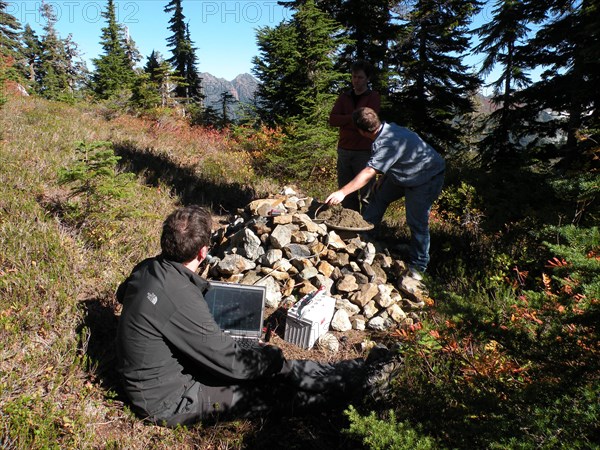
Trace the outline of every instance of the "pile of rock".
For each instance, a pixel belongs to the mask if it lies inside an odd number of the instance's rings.
[[[331,224],[323,223],[315,217],[315,212],[323,206],[311,198],[301,197],[288,187],[280,195],[254,201],[225,223],[213,236],[213,250],[203,273],[207,278],[267,286],[267,308],[290,308],[299,298],[324,286],[329,296],[336,298],[336,310],[331,325],[332,330],[343,332],[352,329],[386,330],[409,327],[419,320],[419,312],[427,303],[427,293],[422,283],[408,276],[405,262],[395,257],[378,242],[351,231],[341,231]]]

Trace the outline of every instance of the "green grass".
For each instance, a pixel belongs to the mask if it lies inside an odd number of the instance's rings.
[[[600,385],[597,288],[599,247],[597,230],[589,226],[558,231],[555,227],[568,214],[570,203],[554,198],[547,182],[542,191],[528,192],[525,172],[505,177],[502,191],[490,176],[469,168],[449,174],[445,191],[432,220],[432,265],[428,285],[435,303],[418,330],[386,336],[401,343],[407,369],[396,381],[394,395],[381,411],[351,410],[348,414],[209,424],[174,430],[147,425],[135,418],[124,403],[114,372],[114,336],[119,308],[114,299],[115,288],[139,260],[157,253],[161,221],[179,203],[202,203],[220,214],[233,212],[252,198],[279,191],[276,174],[254,172],[252,155],[263,151],[252,146],[252,152],[225,134],[190,128],[167,115],[152,121],[114,114],[93,105],[67,105],[30,98],[9,100],[0,115],[0,386],[0,446],[18,449],[73,448],[135,449],[164,448],[238,449],[260,448],[366,448],[599,448]],[[81,163],[80,141],[89,144],[107,140],[121,160],[97,185],[74,195],[77,181],[61,184],[59,175]],[[386,214],[388,238],[407,239],[401,202]],[[321,199],[333,188],[331,176],[299,184],[304,191]],[[568,259],[554,268],[545,265],[552,257]],[[562,245],[545,245],[550,235]],[[127,183],[116,188],[112,181],[126,179]]]

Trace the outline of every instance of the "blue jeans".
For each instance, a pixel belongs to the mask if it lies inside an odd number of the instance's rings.
[[[337,154],[337,169],[338,187],[341,188],[353,179],[361,170],[365,168],[371,156],[371,150],[345,150],[338,147]],[[370,182],[358,191],[352,193],[346,196],[342,202],[342,207],[357,211],[361,211],[361,199],[365,198],[373,182]]]
[[[405,196],[406,221],[411,233],[409,260],[409,265],[423,272],[426,270],[429,260],[430,235],[429,230],[429,217],[432,205],[439,196],[443,187],[444,177],[443,171],[426,183],[413,187],[403,187],[393,183],[389,177],[385,178],[377,190],[371,196],[369,203],[363,213],[363,218],[376,226],[380,224],[387,208],[393,202]]]

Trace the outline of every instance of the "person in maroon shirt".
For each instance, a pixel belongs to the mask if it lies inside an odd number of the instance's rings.
[[[353,122],[352,115],[355,110],[362,107],[368,107],[379,113],[381,100],[379,93],[369,88],[369,81],[372,74],[372,67],[364,61],[358,61],[353,64],[351,69],[352,77],[352,89],[340,94],[334,105],[329,117],[329,126],[339,127],[339,134],[337,154],[337,168],[338,188],[342,187],[352,180],[366,166],[371,154],[371,140],[361,136]],[[359,211],[361,207],[361,199],[364,199],[372,184],[368,184],[361,189],[348,195],[342,203],[343,207]]]

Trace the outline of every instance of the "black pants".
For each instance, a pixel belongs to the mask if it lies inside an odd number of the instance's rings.
[[[156,423],[172,427],[189,424],[208,418],[248,418],[263,415],[275,414],[290,416],[306,413],[316,409],[333,408],[347,405],[361,393],[364,386],[365,370],[363,358],[343,361],[333,364],[320,363],[308,360],[294,360],[286,362],[280,374],[273,377],[227,386],[207,386],[196,382],[187,390],[173,414],[168,417],[152,419]]]

